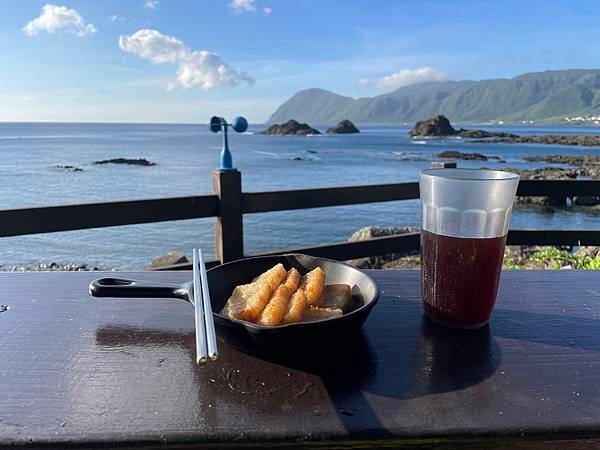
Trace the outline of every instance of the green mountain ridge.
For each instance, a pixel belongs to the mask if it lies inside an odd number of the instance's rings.
[[[342,96],[326,90],[315,88],[299,91],[277,109],[269,119],[269,123],[283,122],[293,118],[301,122],[324,123],[334,123],[346,119],[362,124],[394,124],[417,121],[442,113],[453,122],[469,123],[496,122],[514,123],[523,121],[548,122],[561,122],[566,117],[598,115],[600,111],[600,69],[574,69],[570,70],[549,71],[525,74],[509,79],[503,79],[426,82],[402,87],[392,92],[372,97],[355,98]]]

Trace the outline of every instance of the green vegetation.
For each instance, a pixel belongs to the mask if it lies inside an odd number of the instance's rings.
[[[453,122],[483,122],[492,121],[517,122],[525,120],[560,122],[566,117],[596,115],[600,104],[600,70],[560,70],[525,74],[511,79],[501,79],[474,81],[451,81],[429,82],[402,87],[392,92],[374,97],[354,98],[342,96],[322,89],[309,89],[298,92],[281,106],[269,119],[270,123],[278,123],[293,119],[311,124],[332,124],[344,119],[349,119],[358,124],[398,124],[420,120],[442,113]]]
[[[579,252],[573,253],[567,250],[561,249],[554,247],[547,247],[532,254],[529,259],[529,263],[521,261],[516,263],[509,261],[504,264],[504,269],[540,268],[545,269],[557,270],[568,267],[573,269],[594,270],[600,270],[600,253],[593,255]]]

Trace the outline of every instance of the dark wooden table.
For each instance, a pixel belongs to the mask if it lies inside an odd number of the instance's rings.
[[[269,361],[245,355],[221,342],[219,363],[200,368],[194,364],[194,333],[193,310],[189,304],[174,300],[98,299],[87,296],[87,284],[100,273],[0,273],[0,304],[10,307],[0,314],[0,447],[13,445],[90,447],[103,446],[185,447],[222,443],[224,447],[269,443],[284,446],[317,445],[440,448],[591,448],[600,446],[600,272],[504,272],[499,298],[491,325],[477,332],[457,332],[435,326],[421,316],[418,271],[370,271],[382,289],[382,298],[356,340],[348,341],[348,351],[304,361]],[[123,273],[123,276],[173,282],[188,280],[189,272]]]

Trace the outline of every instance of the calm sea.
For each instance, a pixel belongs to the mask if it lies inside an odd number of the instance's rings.
[[[119,124],[57,124],[1,123],[0,128],[0,189],[1,209],[47,205],[202,194],[211,192],[211,171],[218,164],[221,136],[209,132],[206,125]],[[457,139],[435,140],[413,140],[405,137],[409,127],[362,127],[360,135],[301,137],[276,137],[254,134],[264,126],[251,126],[248,133],[231,136],[230,141],[235,166],[242,172],[243,190],[251,191],[382,183],[416,180],[418,171],[430,166],[429,161],[406,161],[411,158],[431,158],[434,153],[449,149],[500,156],[508,163],[460,161],[461,167],[540,167],[523,161],[522,156],[540,154],[588,154],[598,152],[593,148],[539,145],[473,144]],[[210,255],[214,253],[212,218],[196,220],[106,228],[1,239],[0,265],[7,266],[54,261],[99,264],[123,269],[145,267],[155,257],[175,249],[190,254],[193,246],[202,246]],[[391,226],[417,225],[419,221],[419,205],[416,200],[390,203],[247,215],[244,220],[246,249],[249,253],[346,240],[355,230],[368,225]],[[595,228],[598,217],[594,214],[562,212],[547,214],[516,212],[511,226],[521,228]],[[597,128],[482,126],[486,129],[523,134],[558,133],[598,133]],[[115,157],[145,158],[157,164],[151,167],[111,165],[94,166],[93,161]],[[83,172],[66,172],[55,165],[73,165],[82,168]]]

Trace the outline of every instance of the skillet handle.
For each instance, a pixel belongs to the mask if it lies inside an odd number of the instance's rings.
[[[156,283],[114,278],[100,278],[91,282],[89,286],[89,294],[95,297],[139,298],[176,298],[188,300],[188,290],[183,286],[175,286]]]

